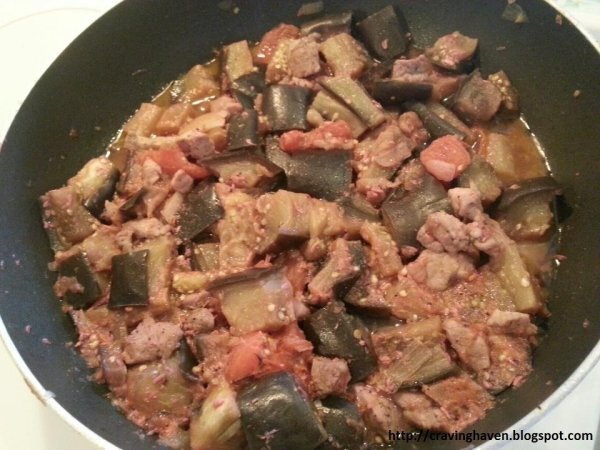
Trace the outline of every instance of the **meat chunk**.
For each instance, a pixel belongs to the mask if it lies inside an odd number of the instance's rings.
[[[448,196],[455,214],[462,219],[473,220],[483,212],[483,208],[480,194],[477,190],[469,188],[455,188],[448,190]]]
[[[487,389],[494,393],[497,393],[511,386],[519,386],[532,371],[531,356],[531,349],[527,338],[504,335],[491,335],[488,339],[490,351],[490,359],[491,363],[488,369],[478,374],[478,381]]]
[[[88,313],[81,310],[73,310],[70,314],[77,329],[78,335],[78,341],[76,345],[89,368],[99,368],[101,360],[99,351],[101,347],[108,347],[112,345],[113,339],[108,330],[96,324],[88,317]]]
[[[456,178],[467,168],[471,161],[471,158],[465,144],[458,138],[453,135],[447,135],[433,141],[420,155],[420,160],[428,172],[440,181],[449,182]]]
[[[369,266],[381,277],[389,277],[397,274],[403,267],[397,246],[384,226],[376,223],[365,221],[361,227],[360,232],[362,238],[369,243],[370,247],[368,262]]]
[[[188,174],[185,170],[179,169],[174,174],[170,182],[171,187],[177,192],[183,194],[188,193],[191,189],[193,185],[194,180],[192,176],[188,175]]]
[[[415,146],[422,146],[428,141],[429,135],[418,115],[414,111],[409,111],[401,114],[398,118],[398,125],[403,133],[412,140]]]
[[[440,100],[454,93],[458,88],[462,77],[454,75],[441,74],[428,59],[423,54],[413,59],[399,59],[395,61],[392,71],[392,78],[409,83],[427,83],[433,85],[432,98],[435,100]]]
[[[532,336],[537,333],[537,327],[531,323],[530,316],[527,314],[518,312],[495,310],[488,319],[487,323],[492,333],[499,333],[523,337]]]
[[[194,179],[198,180],[205,178],[210,174],[208,170],[202,166],[193,163],[189,161],[183,151],[178,147],[164,147],[147,153],[147,157],[154,161],[161,169],[165,174],[172,176],[176,173],[181,170]]]
[[[326,122],[317,128],[307,132],[303,132],[296,130],[286,132],[281,135],[279,142],[281,150],[289,153],[293,153],[299,151],[315,149],[330,150],[351,150],[356,146],[357,142],[352,136],[352,132],[348,125],[342,121]]]
[[[288,60],[287,62],[289,73],[292,77],[304,78],[320,72],[319,45],[313,36],[307,36],[293,41],[292,42],[289,47]]]
[[[134,220],[126,222],[119,231],[116,236],[116,242],[126,251],[131,251],[133,247],[133,243],[134,239],[149,239],[168,234],[171,228],[169,226],[162,223],[157,218],[146,218],[144,219]]]
[[[232,97],[228,95],[223,95],[213,100],[209,104],[210,112],[215,113],[226,113],[225,120],[235,114],[241,113],[243,110],[243,106],[237,100]]]
[[[300,31],[296,26],[282,23],[273,29],[264,34],[255,52],[254,61],[258,64],[267,64],[271,61],[272,57],[276,50],[280,41],[285,40],[294,39],[299,36]]]
[[[491,82],[482,78],[479,71],[475,71],[464,82],[455,96],[454,100],[453,109],[464,118],[473,122],[480,121],[488,121],[495,115],[499,108],[502,101],[502,95],[499,89]]]
[[[161,148],[178,148],[186,155],[196,160],[200,160],[216,153],[213,141],[202,131],[193,129],[185,131],[181,134],[172,136],[162,136],[153,138],[132,134],[128,134],[125,139],[124,148],[129,149],[134,152],[146,150],[155,150]]]
[[[457,31],[443,36],[435,42],[432,48],[427,49],[425,53],[433,63],[443,68],[451,70],[459,70],[463,68],[464,63],[472,59],[477,49],[478,44],[478,40],[464,35]]]
[[[351,377],[347,362],[339,358],[328,358],[315,356],[312,363],[311,374],[314,389],[317,396],[322,397],[332,394],[336,394],[340,395],[344,394],[346,390]]]
[[[470,258],[463,254],[459,254],[437,253],[430,250],[424,250],[415,261],[411,263],[407,266],[408,274],[416,281],[425,285],[429,288],[436,291],[442,291],[459,281],[468,279],[471,275],[475,273],[475,269]]]
[[[403,417],[401,412],[396,404],[391,400],[379,394],[373,387],[365,385],[357,384],[354,388],[356,396],[356,402],[366,424],[375,431],[380,433],[385,437],[390,430],[407,430],[408,426]]]
[[[401,391],[394,396],[394,401],[401,407],[402,413],[405,419],[415,426],[422,429],[437,430],[445,430],[448,426],[448,417],[441,409],[435,405],[433,401],[423,394],[419,392]]]
[[[198,334],[208,333],[213,330],[215,323],[215,319],[211,311],[207,308],[198,308],[189,312],[183,319],[182,328],[186,335],[190,336],[194,336]]]
[[[449,340],[451,345],[458,354],[461,360],[469,367],[475,371],[486,369],[490,366],[490,359],[489,348],[484,334],[474,326],[469,326],[454,319],[448,319],[443,322],[443,327]]]
[[[123,355],[124,361],[128,364],[133,364],[152,361],[159,358],[166,359],[173,353],[178,346],[183,334],[181,328],[176,324],[165,322],[155,322],[152,318],[147,318],[142,321],[129,335],[126,339]]]
[[[432,213],[428,216],[425,223],[419,230],[417,234],[418,241],[425,247],[432,251],[440,253],[444,252],[452,254],[469,251],[472,247],[466,227],[460,220],[444,211],[440,211]]]

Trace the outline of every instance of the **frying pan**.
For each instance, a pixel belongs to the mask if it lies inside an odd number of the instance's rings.
[[[37,395],[97,442],[111,443],[124,449],[161,448],[153,439],[140,440],[135,427],[105,400],[106,390],[87,381],[88,370],[73,348],[64,344],[76,340],[73,325],[61,310],[51,290],[53,276],[46,268],[52,256],[42,227],[37,199],[43,192],[61,185],[87,160],[102,153],[116,130],[141,103],[197,62],[207,61],[221,44],[247,38],[256,39],[281,21],[293,21],[303,0],[269,1],[236,1],[239,12],[217,7],[217,2],[190,0],[129,0],[117,6],[88,29],[64,51],[35,86],[14,120],[0,153],[0,259],[5,261],[0,273],[0,314],[4,325],[3,336]],[[325,0],[327,11],[355,10],[369,13],[391,3],[402,9],[418,46],[431,45],[436,37],[457,30],[480,39],[481,69],[487,74],[504,68],[520,91],[524,115],[543,146],[555,177],[560,181],[573,212],[563,225],[561,253],[567,257],[558,270],[550,298],[551,316],[543,330],[541,343],[534,355],[534,371],[522,387],[501,394],[501,404],[476,426],[477,431],[498,432],[513,426],[524,429],[537,419],[537,407],[550,408],[575,385],[600,355],[599,340],[600,263],[600,192],[597,188],[600,166],[596,158],[600,137],[600,82],[600,54],[566,18],[560,26],[555,21],[557,11],[541,0],[518,0],[529,16],[529,23],[519,25],[500,19],[506,0],[349,1]],[[78,138],[69,137],[71,128],[78,130]],[[47,338],[53,345],[43,345],[40,338]],[[574,90],[582,91],[578,99],[573,97]],[[30,334],[23,331],[30,324]]]

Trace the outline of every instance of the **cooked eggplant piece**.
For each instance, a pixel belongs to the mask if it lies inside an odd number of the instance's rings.
[[[319,49],[325,60],[335,76],[347,76],[354,79],[360,77],[367,65],[368,59],[366,52],[358,42],[348,33],[341,33],[328,38],[320,44]]]
[[[300,29],[302,35],[308,35],[312,33],[318,33],[322,39],[326,39],[331,36],[341,33],[350,33],[351,29],[353,14],[351,11],[332,14],[328,14],[310,21],[304,23]]]
[[[306,193],[313,197],[333,201],[341,197],[349,190],[352,180],[351,153],[345,150],[315,151],[297,151],[291,156],[288,163],[284,169],[287,180],[287,188],[292,191]]]
[[[191,240],[195,238],[214,223],[223,217],[224,211],[214,190],[214,184],[201,183],[188,193],[185,199],[179,218],[179,238],[186,240]]]
[[[266,376],[246,386],[238,395],[238,403],[241,414],[242,427],[250,450],[261,450],[265,448],[265,442],[268,438],[268,448],[275,450],[304,449],[313,449],[326,440],[327,434],[313,407],[293,377],[287,373],[281,372]]]
[[[231,83],[231,90],[236,99],[241,103],[246,110],[253,110],[255,98],[264,91],[266,84],[265,79],[265,75],[263,71],[254,71],[238,78]]]
[[[502,211],[511,207],[516,203],[531,195],[543,194],[547,194],[553,197],[554,196],[559,194],[561,190],[561,186],[552,176],[545,176],[524,180],[516,184],[505,190],[498,205],[498,210]]]
[[[360,241],[346,241],[345,239],[339,238],[333,242],[329,254],[329,258],[321,269],[308,284],[308,289],[312,296],[319,301],[323,301],[333,297],[334,293],[338,297],[343,297],[352,285],[366,265],[364,251]]]
[[[443,186],[430,175],[425,175],[420,188],[410,192],[398,188],[385,200],[381,208],[384,224],[399,247],[406,245],[418,246],[416,235],[419,229],[425,222],[428,215],[437,211],[451,212],[451,206]]]
[[[265,140],[265,154],[268,159],[274,164],[279,167],[285,170],[290,161],[290,155],[280,149],[279,142],[279,137],[275,135],[268,135]]]
[[[381,222],[379,211],[370,204],[366,199],[366,198],[358,194],[351,194],[353,195],[343,196],[336,201],[344,209],[344,216],[346,220],[346,231],[352,235],[358,235],[363,222],[365,221],[372,222]]]
[[[502,105],[505,111],[512,113],[518,113],[520,109],[520,102],[518,93],[512,84],[505,72],[503,70],[488,76],[488,80],[494,84],[500,91],[502,96]]]
[[[222,312],[230,325],[233,333],[241,335],[258,330],[267,331],[275,331],[292,322],[295,318],[292,305],[293,295],[293,290],[288,280],[282,270],[252,269],[217,281],[208,287],[222,297],[221,306]]]
[[[370,128],[374,128],[385,121],[385,116],[381,108],[377,107],[361,85],[353,79],[345,77],[325,77],[320,80],[321,85],[340,99]]]
[[[309,89],[302,87],[286,85],[271,85],[265,89],[263,96],[263,111],[266,117],[268,126],[271,131],[286,131],[294,129],[306,130],[308,126],[306,119],[306,114],[311,93]]]
[[[192,263],[194,269],[206,272],[216,269],[219,265],[219,243],[202,243],[193,245],[192,252],[193,252]]]
[[[317,450],[331,450],[354,449],[361,448],[365,440],[366,434],[366,428],[361,415],[356,405],[340,397],[331,396],[322,400],[321,407],[318,407],[318,414],[328,435],[326,441],[317,448]]]
[[[82,204],[80,197],[73,188],[67,186],[59,189],[49,191],[41,197],[44,228],[49,238],[51,247],[54,251],[65,250],[80,242],[93,233],[97,227],[98,222]]]
[[[182,272],[177,272],[173,274],[172,286],[178,293],[187,294],[201,291],[207,287],[209,283],[209,278],[203,272],[197,271],[186,271]]]
[[[501,17],[505,20],[518,24],[527,23],[529,20],[527,15],[525,11],[518,3],[514,2],[509,2],[503,12]]]
[[[355,114],[343,104],[326,92],[321,90],[315,97],[311,106],[311,108],[315,110],[324,118],[331,121],[338,120],[344,121],[351,129],[353,137],[357,138],[367,130],[367,127],[363,121]]]
[[[448,70],[457,71],[468,72],[473,69],[478,48],[478,39],[466,36],[457,31],[446,35],[437,39],[432,48],[426,49],[425,54],[433,64]]]
[[[271,162],[260,149],[246,149],[233,152],[227,152],[223,154],[203,161],[203,165],[207,167],[225,183],[233,184],[237,187],[244,188],[259,188],[265,190],[269,190],[278,184],[283,174],[281,168]]]
[[[66,290],[63,300],[76,309],[80,309],[88,307],[100,297],[102,293],[97,277],[93,271],[87,258],[83,252],[80,251],[61,262],[58,268],[59,272],[59,279],[66,277],[75,279],[79,289],[74,289]]]
[[[432,90],[432,85],[427,83],[419,83],[407,82],[391,79],[375,81],[372,92],[374,99],[384,105],[396,105],[405,101],[412,100],[426,100],[431,96]]]
[[[426,104],[428,110],[457,129],[465,135],[464,141],[472,145],[477,140],[477,136],[470,127],[465,124],[455,113],[437,101],[428,101]]]
[[[480,193],[482,202],[486,206],[491,204],[499,197],[502,192],[502,183],[497,176],[492,166],[483,158],[476,154],[472,156],[471,163],[458,179],[458,183],[460,187],[472,188],[476,190]]]
[[[392,59],[402,54],[407,50],[408,44],[407,32],[409,32],[404,17],[400,20],[393,6],[390,5],[369,16],[357,24],[358,31],[362,37],[363,41],[374,56],[382,60],[387,60]]]
[[[370,283],[370,278],[367,274],[363,275],[357,280],[343,297],[342,300],[348,305],[350,310],[355,310],[358,312],[375,317],[388,317],[391,313],[391,307],[385,299],[379,296],[370,295],[369,289]]]
[[[360,381],[372,373],[378,366],[372,350],[370,336],[368,331],[359,318],[346,313],[343,304],[333,300],[326,306],[313,313],[301,324],[308,340],[312,342],[318,355],[329,357],[337,357],[347,360],[353,382]]]
[[[217,386],[212,387],[200,410],[194,414],[190,423],[190,444],[191,450],[229,450],[242,447],[243,438],[241,420],[241,413],[236,401],[236,393],[230,385],[224,383]]]
[[[159,314],[169,309],[169,289],[171,284],[172,268],[176,252],[176,246],[175,237],[168,235],[165,235],[149,240],[137,247],[137,250],[147,250],[149,253],[147,263],[147,274],[149,298],[151,310],[152,314]]]
[[[110,160],[105,155],[91,160],[77,173],[77,175],[69,180],[68,185],[74,188],[79,194],[85,207],[96,217],[100,215],[104,208],[105,201],[110,200],[115,192],[116,184],[119,178],[119,173]]]
[[[136,218],[136,207],[141,204],[141,202],[144,196],[148,191],[144,186],[131,196],[120,206],[119,211],[124,214],[126,218]]]
[[[148,264],[149,250],[141,250],[133,252],[117,255],[112,258],[112,273],[110,295],[108,307],[112,309],[133,306],[147,306],[149,302],[148,275]]]
[[[246,110],[241,113],[234,116],[230,119],[228,131],[228,150],[237,150],[251,148],[255,148],[260,145],[260,140],[258,132],[258,114],[253,110]]]
[[[418,102],[406,102],[404,105],[407,110],[415,112],[423,122],[423,124],[429,133],[434,138],[438,138],[447,135],[454,135],[462,139],[465,139],[465,134],[460,130],[441,118],[430,110],[425,104]]]
[[[179,359],[179,369],[183,377],[193,382],[198,382],[198,377],[194,374],[192,369],[198,364],[198,360],[192,351],[186,339],[182,338],[179,345],[178,355]]]
[[[453,98],[453,104],[452,108],[463,118],[472,122],[483,121],[489,121],[498,112],[502,99],[502,95],[499,89],[491,81],[485,80],[481,77],[479,70],[476,70],[464,80],[459,89]]]
[[[240,77],[248,74],[252,72],[254,68],[252,55],[247,41],[243,40],[226,46],[223,49],[223,69],[230,82],[236,80]]]

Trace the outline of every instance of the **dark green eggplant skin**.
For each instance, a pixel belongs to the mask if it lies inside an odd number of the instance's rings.
[[[530,195],[545,193],[549,194],[550,196],[560,194],[561,190],[561,186],[552,176],[543,176],[520,181],[514,185],[504,190],[497,207],[498,211],[505,211],[510,208],[510,206],[522,199]]]
[[[372,97],[383,105],[388,106],[397,105],[405,101],[416,100],[427,100],[431,96],[432,90],[432,85],[428,83],[417,83],[407,82],[391,79],[375,81],[372,88]]]
[[[344,211],[344,215],[349,218],[357,220],[379,223],[381,220],[378,210],[369,203],[361,195],[350,195],[348,196],[344,196],[337,200],[338,205],[340,205]]]
[[[406,26],[406,22],[403,17],[399,18],[393,6],[389,5],[366,18],[356,25],[363,41],[371,53],[377,58],[381,60],[390,60],[404,53],[408,47],[408,43],[407,34],[409,30]]]
[[[348,362],[353,382],[361,381],[371,374],[377,367],[377,362],[372,350],[369,332],[362,322],[358,317],[347,314],[342,303],[335,301],[311,314],[307,319],[301,323],[306,336],[313,344],[317,354],[328,357],[338,357],[344,359]]]
[[[144,195],[146,194],[147,190],[145,187],[143,187],[130,197],[120,206],[119,211],[127,218],[136,218],[136,206],[139,205]]]
[[[290,158],[288,164],[283,168],[286,174],[287,182],[287,188],[292,191],[306,193],[313,197],[331,201],[335,201],[349,191],[352,180],[351,153],[345,150],[317,151],[308,150],[293,153]]]
[[[346,33],[350,34],[353,16],[353,11],[340,12],[342,13],[327,14],[304,23],[300,26],[301,34],[306,35],[313,33],[319,33],[322,39],[324,40],[331,36],[341,33]]]
[[[178,352],[179,364],[179,369],[184,378],[188,379],[189,381],[196,382],[198,381],[198,377],[194,374],[192,369],[196,366],[199,362],[192,350],[185,337],[181,339]]]
[[[147,306],[149,302],[148,271],[148,262],[149,250],[138,251],[116,255],[112,259],[112,273],[110,293],[108,304],[109,309],[114,309],[132,306]]]
[[[354,271],[345,278],[341,280],[334,286],[333,290],[336,298],[343,299],[355,284],[360,275],[367,267],[365,251],[361,241],[348,241],[348,246],[352,260],[351,265],[354,267],[359,267],[359,271]]]
[[[412,102],[405,102],[403,106],[408,110],[416,113],[422,121],[424,126],[433,138],[438,138],[447,135],[454,135],[462,139],[466,137],[464,133],[429,110],[424,103],[410,101]]]
[[[268,126],[270,130],[275,132],[286,131],[296,129],[305,131],[308,127],[308,123],[306,119],[306,115],[311,95],[311,91],[307,88],[287,85],[271,85],[265,89],[263,96],[263,112],[266,117]]]
[[[84,205],[92,215],[98,218],[104,210],[105,204],[106,201],[111,200],[115,192],[117,183],[118,183],[120,176],[120,172],[113,166],[109,173],[107,175],[101,187],[83,203]]]
[[[230,120],[228,131],[228,150],[237,150],[251,148],[257,148],[260,144],[260,140],[258,130],[258,115],[256,111],[252,110],[246,110],[238,114],[233,116]]]
[[[264,71],[255,71],[238,78],[231,83],[231,90],[236,99],[239,101],[246,110],[253,110],[256,97],[264,91],[266,84]]]
[[[321,401],[322,406],[318,408],[318,413],[328,435],[327,440],[316,449],[319,450],[332,450],[355,449],[362,449],[366,438],[366,428],[361,415],[356,405],[343,398],[334,396],[330,396]]]
[[[215,290],[237,283],[260,279],[273,273],[281,269],[278,265],[274,265],[270,267],[254,267],[218,278],[215,279],[208,284],[207,289],[210,290]]]
[[[445,189],[442,184],[427,174],[424,178],[420,187],[414,191],[408,192],[400,188],[395,189],[381,206],[383,222],[398,246],[419,246],[416,236],[419,229],[425,222],[428,215],[437,211],[452,211]]]
[[[376,317],[389,317],[391,313],[391,307],[382,300],[380,302],[374,301],[370,301],[368,287],[370,283],[369,279],[366,275],[362,275],[353,283],[351,287],[341,298],[347,306],[349,311],[359,313],[363,317],[367,316]]]
[[[188,193],[185,199],[179,218],[179,229],[178,236],[183,240],[192,240],[203,232],[214,223],[223,217],[224,211],[214,189],[214,184],[208,183],[201,183]]]
[[[278,372],[264,377],[246,386],[239,392],[237,400],[241,415],[242,427],[250,450],[262,450],[266,448],[273,450],[311,450],[316,448],[327,439],[327,434],[312,405],[291,374],[283,372]]]
[[[95,274],[92,269],[86,255],[80,251],[61,262],[59,266],[59,277],[74,277],[82,288],[82,292],[65,292],[64,301],[76,309],[86,308],[91,305],[101,296],[102,292]]]

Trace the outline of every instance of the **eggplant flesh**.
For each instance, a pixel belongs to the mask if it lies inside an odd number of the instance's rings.
[[[465,138],[466,134],[440,117],[429,109],[425,104],[418,102],[407,102],[403,104],[407,110],[415,112],[422,121],[424,126],[431,135],[432,137],[437,138],[447,135],[455,135],[461,139]]]
[[[77,309],[85,308],[91,305],[101,296],[102,292],[96,276],[93,271],[87,258],[83,252],[80,251],[60,263],[59,268],[59,277],[73,277],[81,287],[81,290],[75,291],[66,291],[64,298],[65,302]]]
[[[213,184],[203,183],[197,186],[190,192],[186,196],[179,219],[179,238],[186,240],[192,240],[202,233],[209,227],[224,216],[224,211],[216,194]]]
[[[112,309],[133,306],[147,306],[149,303],[148,262],[149,250],[140,250],[133,252],[117,255],[112,258],[112,275],[109,301],[107,306]]]
[[[394,7],[390,5],[369,16],[356,25],[363,39],[363,41],[374,56],[382,60],[387,60],[392,59],[404,53],[408,47],[408,43],[407,34],[409,30],[403,17],[401,21],[396,13]]]
[[[308,400],[295,380],[289,373],[281,372],[268,375],[246,386],[238,395],[238,403],[241,414],[242,427],[250,450],[261,450],[265,448],[265,440],[268,436],[268,448],[274,450],[307,449],[314,449],[326,440],[327,434],[312,405]]]
[[[272,85],[265,89],[263,96],[263,111],[266,117],[268,126],[271,131],[286,131],[295,129],[304,130],[308,129],[308,124],[306,120],[306,114],[311,93],[309,89],[303,87],[284,85]]]
[[[331,301],[328,305],[316,311],[303,322],[302,326],[307,338],[315,345],[315,353],[328,357],[337,357],[347,360],[353,382],[362,380],[375,371],[377,364],[375,357],[371,349],[369,332],[359,318],[346,313],[343,304]]]

